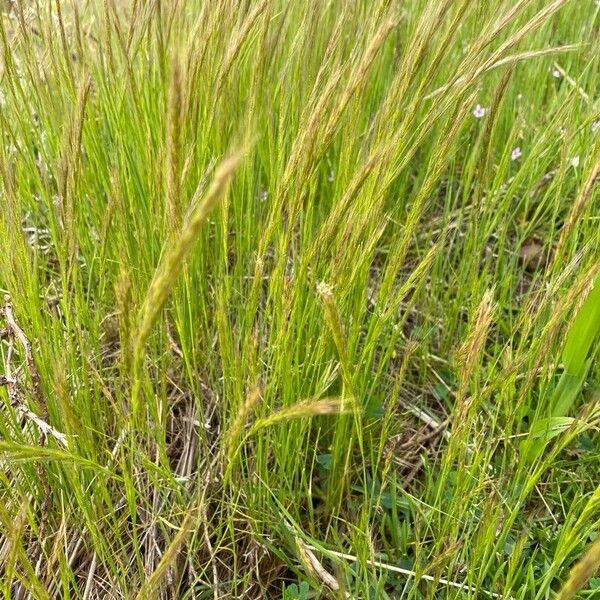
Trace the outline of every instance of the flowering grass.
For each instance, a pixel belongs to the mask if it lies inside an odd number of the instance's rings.
[[[350,0],[30,1],[3,2],[0,25],[0,391],[0,594],[6,599],[401,598],[412,600],[463,598],[599,598],[600,426],[600,6],[593,0]]]

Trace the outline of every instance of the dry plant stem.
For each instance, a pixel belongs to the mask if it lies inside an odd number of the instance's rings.
[[[45,446],[50,435],[63,447],[68,447],[66,435],[58,431],[26,406],[20,398],[16,376],[11,365],[14,349],[14,340],[19,341],[25,355],[25,363],[29,371],[32,384],[34,397],[37,397],[39,405],[46,407],[42,397],[40,377],[34,361],[30,343],[17,321],[14,315],[10,297],[6,295],[2,315],[7,322],[8,342],[9,346],[6,354],[5,365],[5,375],[0,383],[6,385],[10,403],[14,410],[27,422],[33,423],[40,433],[39,444]],[[51,494],[47,474],[42,465],[38,463],[35,468],[40,483],[42,487],[42,497],[39,508],[39,524],[40,532],[44,531],[46,527],[45,519],[51,507]],[[41,558],[44,549],[42,540],[44,536],[40,536],[40,542],[33,547],[31,555]]]
[[[6,385],[11,405],[23,418],[36,426],[44,439],[52,437],[63,447],[68,448],[67,436],[50,425],[45,420],[30,409],[26,405],[20,398],[17,374],[13,373],[11,361],[14,350],[14,339],[19,342],[24,352],[26,364],[32,384],[34,398],[39,406],[45,406],[41,390],[40,378],[34,361],[30,343],[15,318],[10,300],[7,295],[2,312],[7,324],[6,334],[10,342],[4,367],[5,374],[0,380],[0,385]]]
[[[210,555],[212,575],[213,594],[214,600],[219,600],[220,596],[219,591],[219,579],[216,554],[210,539],[209,522],[208,514],[206,508],[206,504],[201,505],[201,515],[203,522],[203,534],[206,546]]]
[[[595,153],[595,163],[589,173],[586,180],[579,193],[568,216],[567,221],[561,233],[555,253],[555,260],[561,260],[564,252],[564,246],[571,237],[576,224],[594,193],[594,189],[598,184],[600,177],[600,147]]]
[[[366,563],[370,566],[404,575],[408,577],[436,583],[471,593],[480,593],[485,596],[502,600],[514,600],[508,596],[503,596],[494,592],[478,589],[471,586],[440,577],[436,577],[425,574],[419,574],[415,571],[405,569],[376,560],[367,559]],[[358,558],[353,555],[336,551],[321,549],[314,546],[306,545],[306,548],[310,550],[353,562],[357,562]]]
[[[306,545],[299,537],[295,537],[295,540],[300,558],[303,563],[309,571],[313,573],[330,588],[335,591],[340,590],[340,585],[336,579],[326,570],[316,556],[312,548]]]
[[[150,597],[155,597],[158,593],[169,570],[176,561],[179,554],[186,541],[202,518],[206,515],[205,505],[212,476],[212,469],[208,469],[203,478],[199,483],[199,487],[190,503],[177,533],[164,552],[162,557],[155,569],[141,587],[135,596],[136,600],[145,600]]]
[[[3,310],[3,314],[7,322],[8,330],[19,342],[23,349],[28,370],[31,379],[33,395],[40,411],[46,412],[45,401],[42,394],[40,377],[34,360],[30,343],[25,334],[17,322],[15,318],[11,301],[9,296],[4,297],[5,302]]]

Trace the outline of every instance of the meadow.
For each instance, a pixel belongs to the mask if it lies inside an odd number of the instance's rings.
[[[0,7],[0,596],[8,600],[93,599],[469,599],[562,600],[600,597],[600,1],[581,0],[11,0]]]

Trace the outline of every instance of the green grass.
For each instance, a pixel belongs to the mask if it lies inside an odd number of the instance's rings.
[[[0,593],[4,599],[198,598],[307,598],[506,599],[600,598],[597,539],[600,523],[600,71],[600,6],[593,0],[318,0],[108,0],[33,2],[3,2],[0,36],[0,287],[5,297],[0,319]]]

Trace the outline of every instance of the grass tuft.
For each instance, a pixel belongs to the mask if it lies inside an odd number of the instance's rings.
[[[598,597],[597,540],[600,523],[600,308],[600,8],[596,0],[413,0],[249,1],[0,1],[0,292],[5,299],[0,316],[0,598],[314,599],[321,598],[562,600]]]

